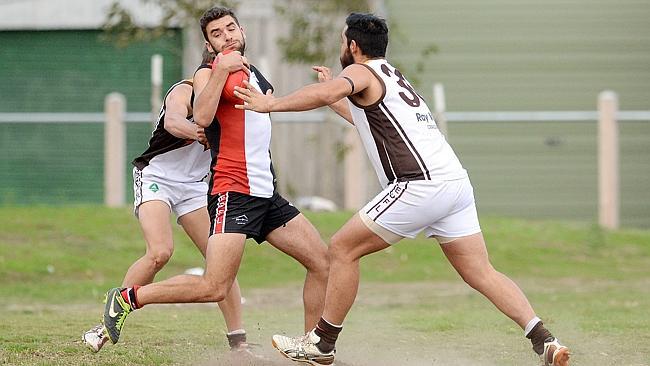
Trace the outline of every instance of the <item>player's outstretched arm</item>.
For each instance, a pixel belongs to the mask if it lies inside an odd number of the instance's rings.
[[[303,111],[310,110],[335,103],[347,96],[361,92],[369,86],[371,74],[364,66],[358,65],[350,65],[338,77],[332,80],[320,83],[308,85],[284,97],[275,98],[270,92],[265,95],[254,89],[250,84],[246,83],[246,88],[235,87],[235,95],[243,100],[244,104],[234,106],[239,109],[253,110],[262,113],[288,111]]]
[[[244,105],[235,105],[236,108],[256,111],[261,113],[287,111],[306,111],[329,105],[336,102],[350,93],[350,85],[344,80],[333,80],[322,83],[308,85],[289,95],[278,98],[274,98],[270,89],[265,96],[247,82],[244,83],[245,88],[235,87],[235,95],[244,101]]]
[[[175,87],[168,95],[165,101],[166,107],[164,124],[164,128],[171,134],[177,137],[181,138],[197,140],[198,138],[197,129],[200,127],[186,119],[190,112],[191,105],[189,105],[192,91],[192,87],[186,84],[182,84]]]

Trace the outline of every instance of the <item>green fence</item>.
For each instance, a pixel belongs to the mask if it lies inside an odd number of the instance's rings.
[[[480,213],[536,218],[560,218],[598,222],[597,122],[587,122],[548,122],[540,123],[526,122],[488,123],[484,122],[468,123],[449,122],[450,141],[470,174],[474,187]],[[650,227],[650,122],[620,122],[620,155],[621,225],[626,226]]]
[[[554,0],[550,1],[528,0],[414,0],[408,1],[386,0],[389,20],[394,20],[389,46],[389,57],[402,68],[402,72],[410,80],[417,78],[421,81],[418,90],[423,96],[431,96],[430,85],[437,81],[445,85],[449,111],[594,110],[597,93],[607,89],[614,90],[619,94],[622,110],[649,110],[650,104],[650,0]],[[438,52],[427,58],[419,72],[416,66],[421,55],[432,43],[438,47]]]
[[[451,122],[449,126],[450,141],[469,172],[474,185],[480,213],[535,218],[550,218],[597,222],[597,123],[593,122],[548,122],[544,123],[522,122],[485,122],[469,123]],[[99,123],[0,123],[0,205],[101,203],[103,199],[103,125]],[[650,227],[650,122],[621,122],[620,126],[621,208],[622,226]],[[127,123],[127,157],[129,161],[145,149],[152,126],[147,123]],[[132,199],[131,165],[127,164],[127,201]]]
[[[182,39],[180,31],[174,31],[172,36],[148,43],[137,43],[125,48],[117,48],[101,39],[101,32],[94,30],[65,30],[61,31],[0,31],[0,43],[2,47],[0,54],[0,96],[0,112],[95,112],[103,110],[105,95],[118,90],[127,97],[129,111],[149,111],[151,94],[150,71],[150,59],[153,54],[160,54],[164,57],[163,70],[163,87],[169,86],[182,77],[181,66]]]
[[[104,135],[104,125],[100,123],[0,123],[0,205],[91,203],[103,203]],[[131,160],[145,150],[153,126],[149,123],[127,123],[127,159]],[[127,163],[127,201],[132,199],[132,182],[131,165]]]

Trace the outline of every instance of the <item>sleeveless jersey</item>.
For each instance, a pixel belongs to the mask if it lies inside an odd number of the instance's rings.
[[[432,114],[422,97],[418,95],[402,74],[384,59],[372,59],[361,65],[368,67],[383,86],[383,96],[371,106],[361,106],[348,98],[349,105],[353,120],[372,164],[383,188],[392,182],[420,180],[452,180],[467,177],[467,173],[450,146],[438,129]]]
[[[156,126],[149,141],[149,145],[145,152],[132,161],[133,166],[140,170],[166,180],[177,182],[196,182],[202,180],[209,172],[210,154],[203,145],[193,139],[185,139],[174,136],[164,128],[166,104],[163,102]],[[193,87],[192,80],[183,80],[171,86],[163,100],[169,95],[175,87],[184,84]],[[187,119],[193,122],[192,115],[188,115]],[[192,94],[190,102],[193,102],[194,94]]]
[[[229,101],[222,97],[211,125],[205,129],[212,153],[210,191],[213,195],[226,192],[237,192],[256,197],[267,198],[271,197],[275,191],[275,176],[271,160],[270,146],[271,138],[271,121],[269,113],[259,113],[252,111],[236,109],[233,102]],[[274,88],[253,65],[248,82],[263,94]],[[202,65],[201,68],[210,68],[210,65]]]

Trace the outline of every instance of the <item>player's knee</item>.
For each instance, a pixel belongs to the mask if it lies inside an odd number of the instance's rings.
[[[161,248],[149,251],[148,250],[147,256],[155,270],[158,271],[164,267],[170,259],[173,253],[173,247],[168,247],[166,248]]]
[[[322,275],[322,276],[327,277],[329,270],[329,256],[327,251],[323,251],[320,255],[312,257],[312,261],[310,267],[307,269],[311,272]]]
[[[211,292],[210,299],[211,302],[219,302],[224,301],[228,293],[225,288],[221,287],[216,287],[218,288],[213,288]]]
[[[351,256],[351,252],[348,250],[344,240],[343,240],[341,236],[335,234],[332,238],[330,244],[328,252],[328,258],[330,263],[335,262],[340,262],[345,261],[345,262],[353,260]]]
[[[486,287],[489,283],[493,281],[495,275],[497,274],[493,267],[489,266],[484,268],[466,268],[462,269],[459,273],[465,282],[474,289],[479,290]]]
[[[205,277],[203,277],[202,285],[200,286],[201,290],[201,297],[203,301],[212,302],[219,302],[224,300],[229,292],[229,288],[223,283],[217,282]]]
[[[327,274],[329,270],[329,263],[328,248],[326,244],[319,238],[317,249],[315,249],[313,254],[310,259],[312,259],[309,270],[320,273],[324,273]]]

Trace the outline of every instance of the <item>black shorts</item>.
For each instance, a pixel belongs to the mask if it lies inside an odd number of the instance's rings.
[[[237,233],[246,234],[247,238],[252,238],[259,243],[262,243],[270,232],[285,224],[298,215],[301,212],[276,192],[269,198],[256,197],[236,192],[227,192],[208,196],[208,210],[211,222],[210,236],[220,233]]]

